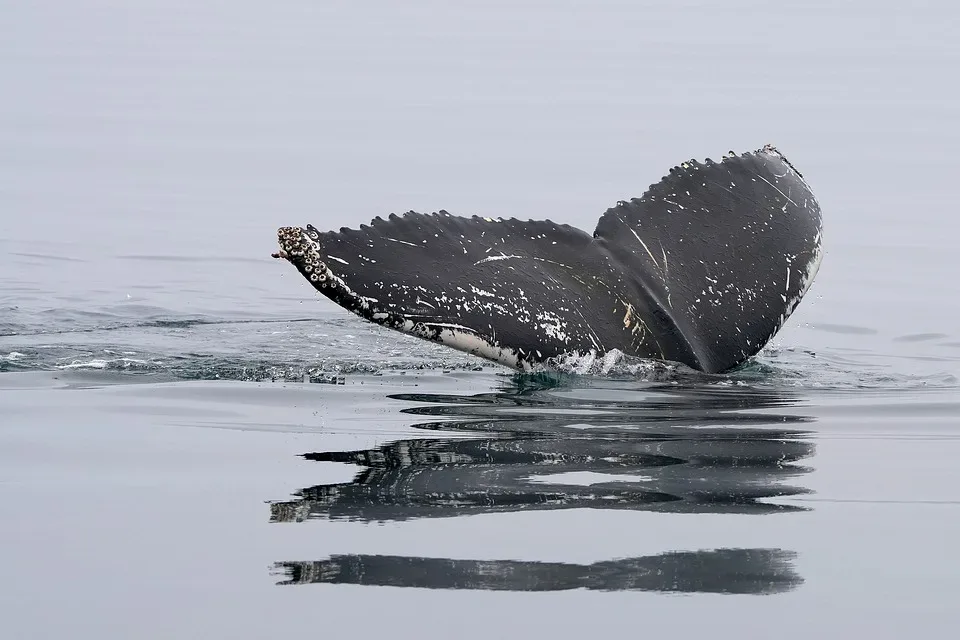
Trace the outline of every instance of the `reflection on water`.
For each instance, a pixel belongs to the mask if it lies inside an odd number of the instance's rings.
[[[389,521],[521,510],[586,508],[633,509],[697,513],[764,513],[801,509],[763,500],[804,493],[806,489],[788,483],[809,470],[795,463],[812,455],[814,447],[801,430],[785,428],[785,424],[802,422],[806,418],[756,409],[774,409],[793,401],[785,393],[736,387],[684,388],[672,385],[652,385],[642,389],[599,380],[590,387],[506,389],[496,393],[467,396],[411,394],[393,396],[423,405],[404,409],[408,413],[448,417],[443,421],[421,423],[418,428],[475,435],[400,440],[369,450],[307,453],[304,458],[321,462],[353,463],[364,468],[351,482],[319,485],[299,490],[296,500],[271,504],[273,521],[294,521],[322,517],[369,521]]]
[[[813,455],[814,446],[801,426],[810,419],[796,413],[797,397],[787,390],[743,386],[663,384],[577,379],[575,387],[553,378],[518,376],[499,392],[474,395],[404,394],[391,397],[416,403],[403,412],[437,418],[416,427],[438,433],[438,438],[398,440],[370,450],[305,453],[307,460],[356,464],[364,469],[350,482],[318,485],[301,489],[295,499],[271,504],[272,522],[300,522],[315,518],[376,522],[551,509],[617,509],[680,513],[773,514],[806,509],[770,500],[809,492],[797,482],[810,469],[799,462]],[[375,556],[336,556],[324,561],[278,563],[289,583],[330,582],[449,588],[543,590],[576,588],[768,593],[791,588],[800,582],[791,566],[792,552],[766,549],[723,549],[614,560],[585,566],[574,564]]]
[[[283,585],[321,583],[452,589],[527,591],[553,591],[583,589],[606,591],[623,590],[692,593],[768,594],[787,592],[803,582],[790,564],[796,554],[776,549],[722,549],[710,551],[673,552],[652,556],[605,561],[588,565],[542,562],[468,560],[368,555],[338,555],[319,562],[285,562],[276,564],[276,570],[286,575]]]

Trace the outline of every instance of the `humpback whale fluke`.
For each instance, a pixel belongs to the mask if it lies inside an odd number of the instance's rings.
[[[457,348],[525,371],[559,354],[620,351],[631,356],[680,362],[709,374],[731,369],[755,354],[779,331],[813,281],[821,261],[821,211],[806,181],[777,149],[768,145],[758,151],[724,157],[721,162],[689,160],[675,167],[641,197],[619,202],[603,214],[592,236],[571,226],[545,221],[453,216],[447,212],[392,214],[356,229],[320,232],[311,226],[279,228],[280,251],[273,256],[287,259],[326,297],[369,321]]]

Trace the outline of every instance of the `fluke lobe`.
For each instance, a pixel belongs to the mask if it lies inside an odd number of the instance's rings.
[[[639,198],[619,202],[602,215],[593,234],[549,221],[457,217],[448,213],[391,215],[355,229],[321,232],[311,226],[279,228],[279,257],[287,260],[327,298],[370,321],[524,370],[562,354],[604,354],[616,349],[630,356],[680,362],[709,374],[729,370],[754,355],[776,334],[811,285],[821,262],[821,208],[804,178],[776,148],[768,145],[758,151],[724,157],[720,162],[685,161]]]

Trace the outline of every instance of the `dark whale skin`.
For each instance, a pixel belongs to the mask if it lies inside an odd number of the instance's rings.
[[[365,319],[524,370],[566,353],[602,355],[616,349],[629,356],[679,362],[706,373],[725,372],[752,357],[779,331],[813,281],[821,260],[821,209],[806,181],[777,149],[769,145],[760,150],[713,160],[683,162],[638,198],[619,202],[603,214],[592,236],[574,227],[545,221],[453,216],[449,213],[391,215],[355,229],[321,232],[312,227],[282,227],[278,232],[280,251],[324,296]]]

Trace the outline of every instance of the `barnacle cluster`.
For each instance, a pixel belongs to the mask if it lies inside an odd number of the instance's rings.
[[[278,231],[278,241],[281,249],[274,257],[286,259],[291,263],[318,288],[323,288],[335,286],[333,279],[327,266],[320,256],[319,234],[315,228],[309,225],[307,229],[296,227],[281,227]]]

